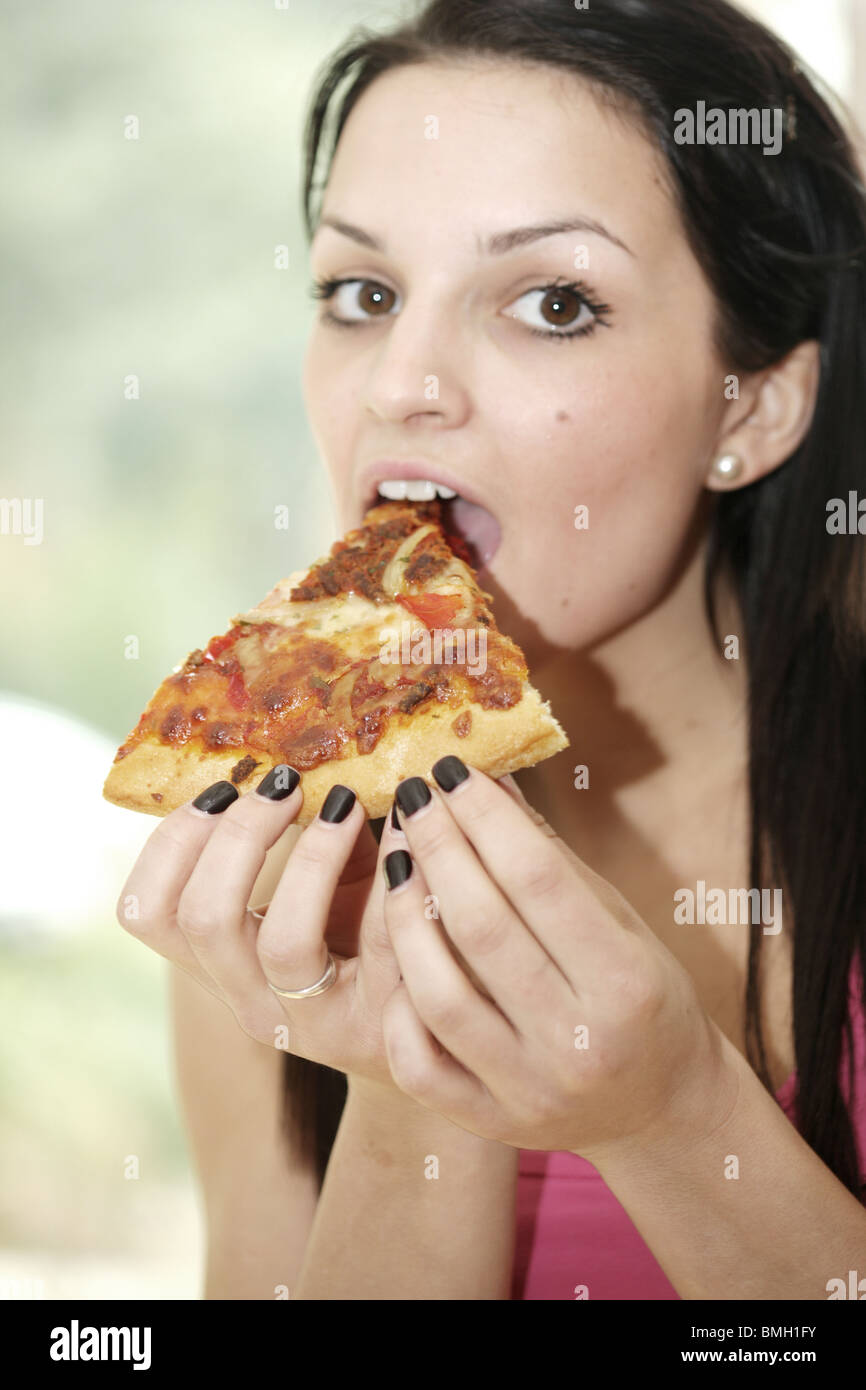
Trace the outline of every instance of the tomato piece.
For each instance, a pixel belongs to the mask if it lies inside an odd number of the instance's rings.
[[[227,698],[234,707],[240,709],[244,708],[249,702],[251,697],[244,685],[242,674],[236,672],[230,678],[227,689]]]
[[[396,600],[429,628],[443,628],[452,623],[461,606],[460,596],[428,594],[409,596],[398,594]]]
[[[223,652],[235,642],[240,635],[240,627],[234,627],[227,634],[213,638],[204,653],[206,659],[214,660]]]

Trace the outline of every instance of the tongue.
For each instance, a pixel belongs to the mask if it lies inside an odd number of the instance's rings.
[[[495,517],[486,509],[459,496],[444,507],[446,525],[463,539],[470,554],[473,568],[480,569],[488,564],[498,548],[501,538],[501,529]]]

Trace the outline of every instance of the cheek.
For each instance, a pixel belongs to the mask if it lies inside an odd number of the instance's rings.
[[[334,403],[345,391],[340,374],[330,368],[329,360],[332,356],[320,333],[313,329],[308,339],[303,359],[302,374],[303,395],[313,433],[327,435],[328,427],[334,423]]]
[[[521,510],[511,512],[508,549],[495,567],[527,623],[527,643],[532,630],[550,644],[579,647],[595,642],[642,616],[661,599],[692,551],[695,520],[703,494],[701,457],[708,446],[707,412],[699,405],[684,413],[682,401],[705,399],[700,382],[672,384],[670,373],[657,373],[642,382],[633,373],[610,383],[585,381],[580,400],[565,394],[513,440],[522,461]],[[621,380],[631,380],[630,390],[624,395]]]
[[[322,333],[311,330],[302,364],[302,390],[308,423],[321,460],[337,490],[338,498],[350,481],[351,461],[355,455],[354,432],[359,425],[358,391]]]

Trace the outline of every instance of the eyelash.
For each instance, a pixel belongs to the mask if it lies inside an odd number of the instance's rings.
[[[610,327],[609,316],[613,310],[607,304],[595,301],[592,291],[583,282],[562,280],[558,278],[552,283],[530,287],[523,294],[543,291],[548,292],[559,289],[571,291],[593,313],[593,323],[565,332],[548,331],[527,326],[530,333],[547,341],[561,341],[590,335],[599,327]],[[380,285],[377,281],[360,277],[330,278],[314,279],[309,291],[311,298],[328,302],[342,285],[354,283]],[[363,320],[342,320],[329,311],[323,311],[320,319],[337,327],[354,328],[365,326]]]

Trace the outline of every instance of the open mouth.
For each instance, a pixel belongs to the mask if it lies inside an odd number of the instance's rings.
[[[379,484],[376,494],[367,502],[367,509],[385,500],[440,501],[443,528],[453,549],[477,571],[482,571],[490,564],[501,542],[501,528],[495,516],[483,506],[469,501],[451,488],[426,479],[385,479]]]

